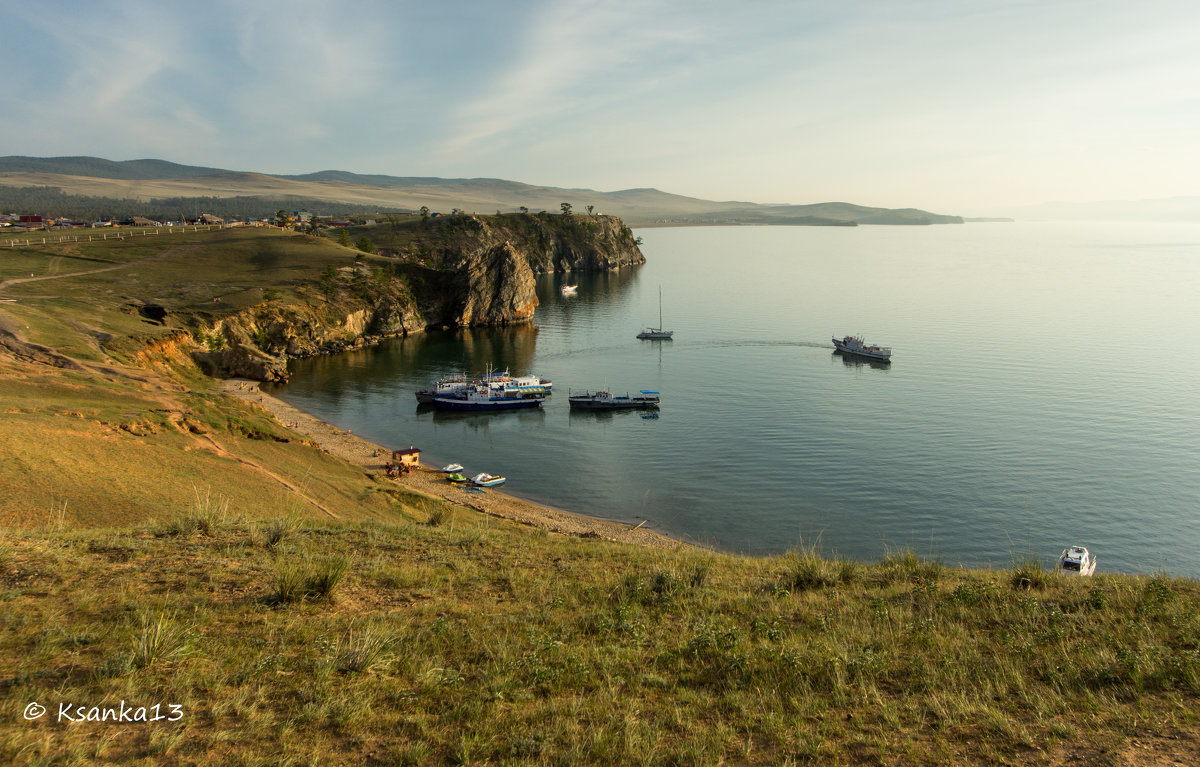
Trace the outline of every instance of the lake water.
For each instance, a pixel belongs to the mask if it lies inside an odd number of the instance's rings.
[[[419,446],[427,464],[464,463],[468,472],[504,473],[511,493],[573,512],[647,525],[670,535],[729,551],[762,554],[816,544],[825,552],[869,561],[904,548],[955,565],[1004,567],[1031,552],[1050,565],[1066,544],[1088,545],[1105,571],[1200,575],[1200,225],[1018,223],[920,227],[742,227],[639,230],[648,264],[614,273],[543,277],[534,327],[428,333],[361,352],[292,363],[293,381],[278,394],[296,406],[389,447]],[[452,416],[419,409],[412,393],[442,376],[489,366],[551,378],[557,392],[540,411]],[[570,413],[567,389],[660,390],[664,402],[656,419],[637,413]],[[888,367],[834,356],[829,337],[851,333],[895,349]],[[665,328],[676,331],[673,341],[638,341],[635,333],[658,322],[660,284]],[[557,289],[564,281],[580,283],[578,296],[564,298]]]

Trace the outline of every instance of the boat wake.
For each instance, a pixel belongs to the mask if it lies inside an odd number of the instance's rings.
[[[677,350],[686,349],[749,347],[782,347],[828,349],[835,348],[832,344],[812,341],[726,339],[722,340],[692,342],[675,340],[669,348]],[[539,361],[624,351],[628,351],[630,347],[626,344],[599,347],[594,347],[564,351],[538,356]]]
[[[832,344],[812,341],[776,340],[749,339],[741,340],[722,340],[692,343],[682,342],[676,342],[675,348],[690,346],[708,348],[748,347],[792,347],[830,349],[834,348]]]

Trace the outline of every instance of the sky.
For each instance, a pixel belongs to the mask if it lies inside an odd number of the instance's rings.
[[[541,185],[609,191],[647,187],[704,199],[797,204],[832,201],[948,212],[1044,202],[1200,196],[1200,3],[1195,0],[836,0],[775,2],[686,0],[358,2],[210,0],[202,4],[154,0],[0,0],[0,155],[90,155],[115,160],[147,158],[277,175],[335,169],[402,176],[506,179]]]

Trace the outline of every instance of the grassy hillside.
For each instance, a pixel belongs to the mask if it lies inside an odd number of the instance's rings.
[[[322,292],[321,279],[329,265],[349,269],[359,255],[366,264],[386,262],[330,242],[259,229],[185,233],[0,249],[0,463],[0,524],[11,527],[38,526],[53,518],[72,526],[122,524],[171,517],[200,495],[218,491],[242,508],[259,507],[265,516],[296,505],[302,513],[323,517],[360,518],[392,511],[394,502],[364,482],[360,473],[303,444],[267,416],[219,394],[213,380],[199,373],[188,352],[198,338],[211,346],[224,340],[205,331],[246,308],[264,305],[310,306],[335,318],[353,307],[349,295]]]
[[[321,452],[260,409],[223,396],[193,365],[177,335],[195,318],[207,321],[257,302],[322,302],[311,281],[354,254],[331,243],[270,232],[227,231],[0,250],[0,614],[0,762],[16,764],[166,763],[295,764],[1191,764],[1200,750],[1200,587],[1192,580],[1108,575],[1068,579],[1044,572],[1034,560],[996,571],[966,571],[900,551],[879,563],[855,563],[805,550],[781,557],[744,558],[689,548],[665,550],[548,534],[424,496]],[[70,722],[126,703],[129,717],[157,703],[160,722]],[[150,299],[168,312],[161,320],[138,312]]]
[[[399,510],[384,520],[360,523],[300,520],[280,512],[269,520],[247,519],[238,504],[210,495],[158,523],[111,530],[7,533],[0,544],[0,580],[5,607],[0,672],[5,682],[0,758],[27,763],[159,761],[258,764],[1158,764],[1195,753],[1200,631],[1195,582],[1114,576],[1067,580],[1027,568],[1006,572],[965,572],[901,553],[871,567],[804,554],[754,560],[698,551],[663,552],[473,522],[435,507]],[[176,704],[179,721],[120,725],[58,721],[59,706],[117,706],[122,700],[131,707]],[[20,718],[34,700],[49,712],[30,724]]]

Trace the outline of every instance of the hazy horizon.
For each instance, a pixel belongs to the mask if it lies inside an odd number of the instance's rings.
[[[0,58],[14,94],[0,116],[1,154],[40,156],[90,155],[116,160],[146,158],[275,174],[301,174],[330,168],[366,174],[504,179],[539,185],[607,191],[647,187],[700,199],[797,204],[830,201],[970,214],[1055,201],[1148,200],[1198,196],[1200,118],[1199,5],[1163,0],[1133,6],[1113,1],[986,2],[713,3],[461,3],[453,14],[429,5],[374,3],[211,3],[202,14],[185,15],[146,0],[29,6],[2,0],[7,32]]]

